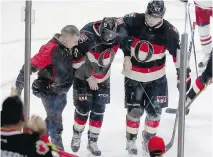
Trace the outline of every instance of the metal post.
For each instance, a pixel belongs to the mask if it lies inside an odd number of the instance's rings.
[[[31,67],[30,63],[31,53],[31,14],[32,2],[31,0],[27,0],[26,2],[25,15],[25,58],[24,75],[24,98],[25,110],[25,114],[27,118],[29,117],[30,109],[30,71]]]
[[[186,32],[187,14],[187,4],[186,2],[185,10],[186,14],[185,15],[185,31],[181,36],[181,45],[180,62],[180,84],[179,91],[180,89],[179,96],[179,115],[178,132],[178,152],[177,156],[180,157],[184,157],[184,142],[185,124],[185,112],[186,94],[186,71],[188,58],[187,51],[188,39],[188,35]]]

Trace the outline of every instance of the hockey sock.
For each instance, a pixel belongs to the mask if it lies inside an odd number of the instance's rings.
[[[84,130],[86,122],[87,122],[88,116],[89,113],[82,113],[76,109],[75,108],[74,120],[74,124],[73,129],[77,131],[82,132]]]

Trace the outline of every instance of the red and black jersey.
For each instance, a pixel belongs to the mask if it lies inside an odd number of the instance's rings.
[[[100,82],[102,82],[109,78],[110,74],[110,70],[111,64],[118,50],[121,37],[117,36],[114,42],[109,44],[103,42],[100,36],[99,32],[99,28],[101,21],[96,21],[98,22],[93,22],[89,23],[82,28],[80,32],[81,34],[78,46],[77,45],[77,50],[84,54],[86,54],[86,59],[73,65],[75,66],[73,67],[78,68],[75,73],[75,77],[83,80],[86,79],[92,75],[94,77]]]
[[[18,157],[58,157],[60,156],[58,153],[57,149],[54,149],[54,146],[51,145],[47,143],[42,139],[43,137],[35,133],[31,134],[24,133],[24,134],[19,131],[12,130],[8,131],[9,130],[1,130],[1,157],[9,157],[13,156]]]
[[[132,37],[133,41],[129,46],[121,46],[125,56],[131,56],[132,68],[130,72],[123,71],[124,75],[129,78],[141,82],[148,82],[156,80],[162,77],[166,74],[165,67],[166,57],[165,53],[167,49],[173,57],[175,64],[176,62],[176,58],[177,52],[180,48],[179,41],[179,35],[176,28],[167,21],[163,20],[156,28],[152,28],[146,25],[145,20],[145,14],[133,13],[127,15],[123,17],[123,26],[128,36]],[[177,63],[175,68],[179,68],[179,63]],[[125,48],[130,47],[130,49]]]

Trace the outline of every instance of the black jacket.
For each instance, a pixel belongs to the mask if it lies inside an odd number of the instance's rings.
[[[60,35],[61,34],[56,34],[48,43],[42,46],[37,54],[30,60],[31,64],[31,73],[33,72],[37,72],[38,70],[38,77],[33,83],[32,90],[33,88],[34,94],[36,93],[40,95],[42,94],[47,95],[57,95],[64,94],[68,92],[73,82],[73,66],[72,68],[73,57],[71,51],[68,49],[63,45],[62,45],[58,39]],[[24,86],[24,65],[22,69],[21,69],[16,81],[16,89],[20,94]]]

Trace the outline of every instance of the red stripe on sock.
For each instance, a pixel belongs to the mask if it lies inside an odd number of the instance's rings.
[[[90,120],[90,121],[89,125],[94,127],[99,128],[102,126],[102,121],[100,121]]]
[[[138,122],[134,122],[129,120],[126,120],[126,124],[128,127],[135,128],[139,128],[140,124],[139,120]]]
[[[159,121],[155,121],[147,120],[145,122],[146,125],[153,128],[157,128],[158,127],[160,122]]]
[[[75,115],[74,120],[75,122],[80,125],[85,125],[87,121],[86,120],[82,120],[78,119]]]

